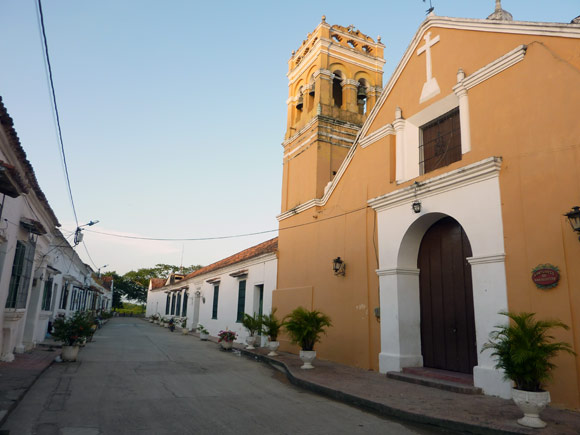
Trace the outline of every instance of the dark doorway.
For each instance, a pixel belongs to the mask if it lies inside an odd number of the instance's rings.
[[[421,338],[421,343],[424,366],[463,373],[472,373],[477,361],[471,267],[465,258],[472,255],[470,244],[461,225],[452,218],[448,217],[440,220],[430,227],[424,236],[419,250],[418,265],[420,272]]]

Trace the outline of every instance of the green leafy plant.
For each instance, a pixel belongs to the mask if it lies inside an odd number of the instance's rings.
[[[222,342],[223,341],[228,342],[232,342],[237,338],[237,334],[233,331],[227,330],[223,330],[218,333],[218,342]]]
[[[57,341],[61,341],[64,345],[71,346],[76,345],[85,338],[89,337],[93,332],[91,329],[93,322],[91,316],[86,312],[75,312],[71,317],[67,318],[62,317],[54,320],[52,336]]]
[[[208,334],[209,336],[209,332],[203,325],[199,324],[198,324],[197,329],[200,334]]]
[[[492,355],[497,357],[496,368],[504,370],[504,378],[513,380],[516,389],[533,392],[542,391],[542,385],[551,378],[551,371],[556,367],[550,360],[562,351],[575,355],[570,345],[564,342],[554,342],[554,337],[548,333],[551,328],[561,328],[568,330],[568,326],[557,320],[535,320],[535,313],[520,313],[500,312],[512,321],[507,325],[498,325],[495,330],[490,333],[490,340],[482,346],[482,351],[488,349],[492,350]]]
[[[187,326],[187,317],[184,317],[182,318],[180,323],[182,328],[186,328]]]
[[[246,313],[245,312],[242,321],[242,325],[246,328],[251,336],[253,336],[260,333],[262,328],[262,318],[258,315],[252,316]]]
[[[284,319],[283,325],[290,336],[292,343],[300,345],[303,351],[312,351],[316,343],[320,341],[320,336],[326,333],[326,328],[332,326],[330,317],[317,310],[307,310],[301,306],[291,311],[293,312]]]
[[[263,332],[269,337],[270,341],[276,341],[282,327],[282,321],[276,317],[275,312],[276,314],[276,308],[273,308],[271,314],[263,315],[261,320],[263,327]]]

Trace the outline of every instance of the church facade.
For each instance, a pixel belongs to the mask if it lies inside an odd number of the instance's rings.
[[[429,16],[420,26],[392,76],[382,87],[382,45],[352,27],[329,26],[324,20],[291,58],[289,71],[288,130],[284,144],[284,171],[279,240],[278,283],[272,302],[282,315],[299,305],[320,310],[331,316],[334,324],[317,348],[320,357],[379,372],[401,371],[404,367],[429,367],[472,375],[474,385],[490,395],[510,397],[510,387],[483,346],[494,326],[507,322],[501,311],[534,311],[539,318],[557,318],[570,326],[570,331],[554,331],[557,339],[570,342],[576,351],[580,350],[580,244],[564,214],[580,203],[580,124],[576,121],[580,108],[580,24],[514,22],[506,12],[485,20]],[[560,354],[550,389],[553,402],[576,409],[580,406],[580,358]],[[533,277],[538,270],[552,270],[550,285]],[[345,267],[335,274],[332,262],[340,260]],[[283,348],[293,349],[287,341]]]

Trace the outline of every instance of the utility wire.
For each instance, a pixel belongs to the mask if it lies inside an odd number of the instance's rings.
[[[345,216],[369,208],[366,206],[360,208],[348,211],[344,213],[317,220],[312,222],[308,222],[283,228],[261,231],[257,232],[240,234],[209,237],[187,238],[160,238],[150,237],[132,236],[116,234],[87,229],[84,231],[113,237],[129,239],[155,241],[201,241],[214,240],[238,238],[269,233],[282,231],[310,225]]]
[[[45,57],[47,65],[52,98],[53,106],[56,118],[58,137],[60,144],[61,154],[63,162],[68,191],[75,220],[77,226],[78,228],[78,219],[74,202],[70,180],[66,158],[62,134],[60,122],[60,118],[57,103],[50,60],[46,35],[41,0],[37,1],[40,18],[41,33],[43,41]]]
[[[82,242],[85,249],[87,255],[89,259],[95,268],[96,269],[98,269],[98,265],[97,267],[89,253],[88,249],[85,242],[84,243],[84,239],[83,242]]]

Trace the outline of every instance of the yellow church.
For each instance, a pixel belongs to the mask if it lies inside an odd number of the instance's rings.
[[[538,318],[556,318],[570,326],[570,331],[554,331],[557,339],[569,342],[580,355],[580,243],[565,214],[580,203],[580,22],[564,23],[517,22],[501,7],[486,19],[469,19],[428,16],[417,31],[391,77],[382,79],[384,45],[354,28],[327,24],[325,17],[290,58],[287,132],[283,144],[283,176],[277,287],[272,302],[282,316],[298,306],[324,311],[334,323],[317,347],[318,357],[384,373],[416,367],[432,368],[472,376],[473,385],[489,395],[510,398],[510,385],[502,378],[489,351],[481,351],[495,325],[506,323],[499,311],[534,311]],[[557,367],[549,387],[553,403],[572,408],[580,408],[580,358],[564,354],[555,359]],[[283,349],[296,351],[288,342],[282,342]]]

